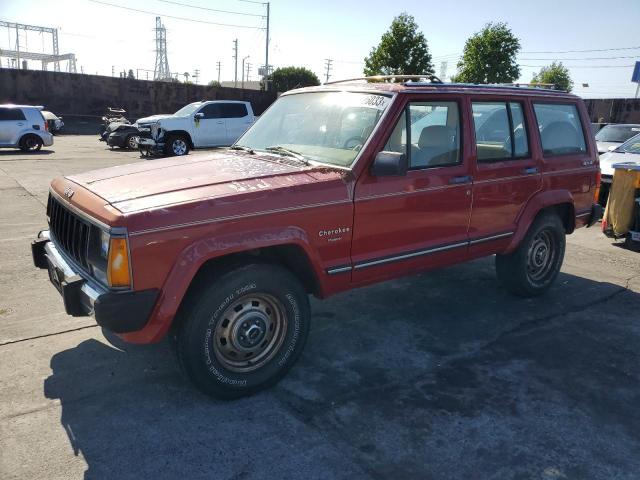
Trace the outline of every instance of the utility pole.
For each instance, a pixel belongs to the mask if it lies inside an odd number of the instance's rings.
[[[116,66],[112,65],[112,77],[116,76],[115,75],[115,67]]]
[[[249,58],[250,56],[248,55],[242,59],[242,84],[241,88],[245,89],[244,88],[245,74],[245,60]]]
[[[251,70],[251,63],[248,62],[247,65],[246,77],[246,81],[249,82],[249,77]]]
[[[218,83],[220,83],[220,78],[221,66],[221,62],[219,61],[216,62],[217,66],[217,70],[218,74],[217,80],[218,78]]]
[[[200,70],[195,68],[193,76],[195,80],[194,83],[197,84],[198,84],[199,77],[200,75]]]
[[[234,88],[237,88],[237,76],[238,56],[238,39],[235,39],[233,43],[234,43],[234,57],[233,55],[235,65],[234,76]]]
[[[265,90],[268,91],[269,89],[268,81],[269,71],[269,46],[270,24],[270,4],[268,1],[266,4],[267,15],[266,18],[266,38],[265,65],[264,78]]]
[[[332,65],[333,60],[331,59],[325,59],[326,64],[325,65],[326,70],[325,79],[325,83],[327,83],[328,82],[330,77],[330,73]]]

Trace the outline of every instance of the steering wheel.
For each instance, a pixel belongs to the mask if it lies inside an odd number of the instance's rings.
[[[343,147],[345,149],[356,150],[356,151],[362,148],[362,138],[359,136],[355,136],[348,139],[344,142]]]

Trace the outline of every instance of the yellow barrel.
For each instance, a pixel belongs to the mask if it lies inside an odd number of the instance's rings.
[[[612,185],[605,210],[603,220],[603,230],[610,229],[617,238],[626,235],[630,230],[634,222],[634,211],[636,204],[635,200],[640,191],[640,162],[622,162],[613,165],[614,173]]]

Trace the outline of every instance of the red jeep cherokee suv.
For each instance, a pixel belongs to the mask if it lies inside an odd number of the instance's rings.
[[[68,314],[94,315],[98,324],[132,343],[156,342],[171,332],[183,370],[200,389],[219,398],[235,398],[275,384],[291,367],[303,349],[310,323],[309,293],[322,298],[346,290],[418,272],[495,254],[497,276],[505,288],[520,296],[538,296],[552,284],[562,266],[566,235],[601,218],[601,207],[593,202],[599,186],[598,157],[584,104],[577,96],[549,90],[512,87],[444,84],[433,78],[392,83],[339,83],[287,92],[228,150],[120,166],[52,180],[47,210],[49,230],[40,232],[32,247],[35,266],[48,269],[50,280],[61,293]]]

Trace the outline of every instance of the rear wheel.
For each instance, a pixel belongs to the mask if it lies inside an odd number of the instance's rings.
[[[20,149],[24,152],[29,152],[38,151],[43,147],[43,142],[41,138],[36,135],[29,134],[31,135],[25,135],[20,141],[19,145]]]
[[[541,214],[533,223],[519,246],[514,252],[504,255],[496,255],[496,270],[498,279],[505,288],[518,296],[531,297],[542,294],[549,288],[556,278],[561,268],[564,256],[566,243],[564,226],[558,216],[553,214]]]
[[[182,368],[193,383],[202,391],[217,398],[230,399],[250,395],[274,384],[286,374],[302,352],[309,331],[310,313],[307,294],[294,276],[282,267],[264,264],[248,264],[224,273],[211,283],[201,286],[191,293],[185,311],[181,313],[176,338],[177,355]]]
[[[187,155],[189,152],[189,142],[184,136],[180,135],[169,135],[165,144],[165,155],[180,156]]]
[[[136,150],[138,146],[137,143],[136,139],[136,135],[132,134],[129,134],[125,139],[124,145],[126,149],[132,150]]]

